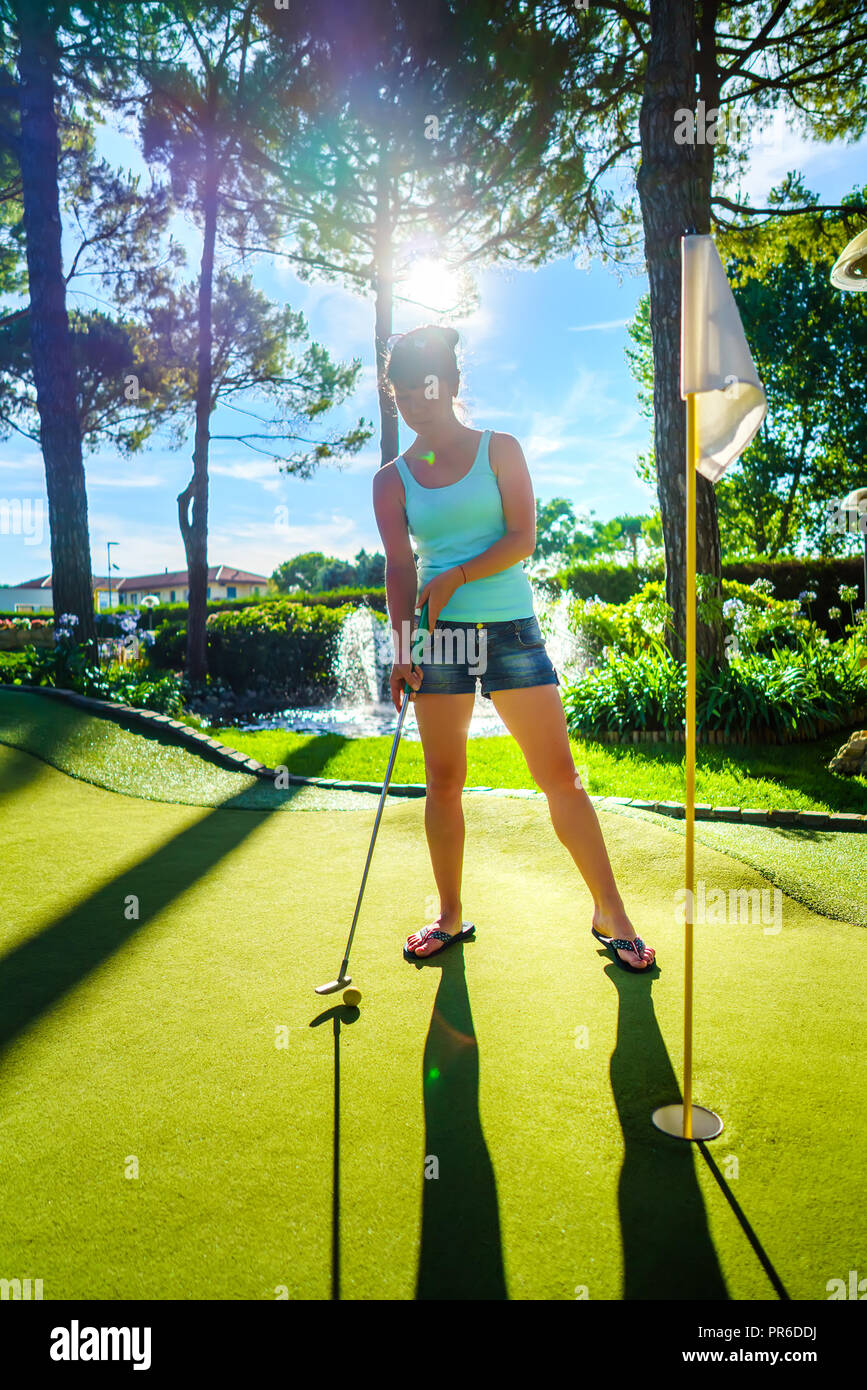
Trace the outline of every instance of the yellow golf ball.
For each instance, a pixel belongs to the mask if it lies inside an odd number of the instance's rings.
[[[362,996],[360,990],[353,987],[345,990],[343,994],[343,999],[346,1004],[352,1006],[357,1006],[360,1002]]]

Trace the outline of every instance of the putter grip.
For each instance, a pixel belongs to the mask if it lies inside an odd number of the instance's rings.
[[[426,601],[422,608],[412,646],[411,656],[412,664],[419,664],[414,660],[415,650],[415,645],[419,635],[428,632],[428,602]],[[405,693],[412,689],[405,680],[404,685]]]

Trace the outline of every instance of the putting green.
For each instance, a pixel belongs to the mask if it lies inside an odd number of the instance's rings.
[[[754,921],[696,928],[695,1098],[723,1114],[725,1133],[702,1150],[656,1132],[651,1109],[678,1098],[682,1013],[682,932],[672,911],[681,873],[681,846],[669,827],[602,812],[603,830],[633,918],[659,955],[661,971],[649,980],[619,972],[588,934],[590,900],[538,801],[467,798],[466,914],[478,924],[477,940],[420,969],[401,960],[400,941],[429,914],[431,885],[420,801],[393,801],[383,821],[351,967],[364,996],[357,1012],[312,992],[339,964],[376,804],[296,815],[135,799],[69,777],[31,755],[0,747],[5,862],[0,887],[0,1088],[0,1264],[5,1276],[42,1278],[45,1298],[296,1299],[516,1298],[825,1299],[827,1281],[863,1264],[864,1094],[858,1062],[864,1023],[861,927],[820,917],[784,896],[779,934]],[[768,881],[738,859],[699,843],[696,876],[728,890],[768,889]],[[339,1140],[335,1166],[334,1091],[339,1080]]]
[[[822,915],[867,927],[867,879],[864,874],[867,861],[867,837],[861,832],[839,832],[718,822],[696,821],[695,840],[731,855],[754,868],[785,893]],[[630,807],[618,808],[626,816],[660,825],[660,815]],[[666,818],[665,825],[669,832],[684,837],[684,822]]]
[[[223,768],[185,747],[171,742],[157,732],[129,731],[107,718],[91,715],[72,705],[27,692],[0,691],[0,742],[30,753],[68,775],[105,789],[147,800],[217,808],[231,799],[233,807],[265,810],[298,809],[342,809],[367,806],[369,799],[365,794],[331,790],[327,794],[317,788],[294,785],[282,790],[249,774]]]

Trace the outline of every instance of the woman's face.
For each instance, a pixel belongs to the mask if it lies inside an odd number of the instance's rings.
[[[457,391],[457,383],[451,384],[432,375],[425,385],[413,388],[394,387],[395,401],[399,412],[406,424],[418,433],[423,433],[453,418],[453,398]]]

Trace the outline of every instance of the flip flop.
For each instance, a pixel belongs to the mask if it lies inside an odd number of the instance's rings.
[[[451,935],[439,929],[423,928],[419,934],[426,940],[431,937],[443,941],[444,945],[430,955],[420,956],[410,950],[405,945],[403,949],[404,959],[410,962],[422,963],[435,959],[451,946],[460,941],[471,939],[475,932],[475,924],[467,922],[462,923],[463,930]]]
[[[637,936],[634,940],[622,939],[616,939],[604,936],[591,926],[592,935],[607,948],[611,949],[612,958],[618,966],[630,973],[645,974],[652,970],[656,963],[656,958],[648,965],[637,967],[631,965],[619,956],[618,949],[625,949],[634,952],[637,956],[645,948],[645,944],[641,938]]]

